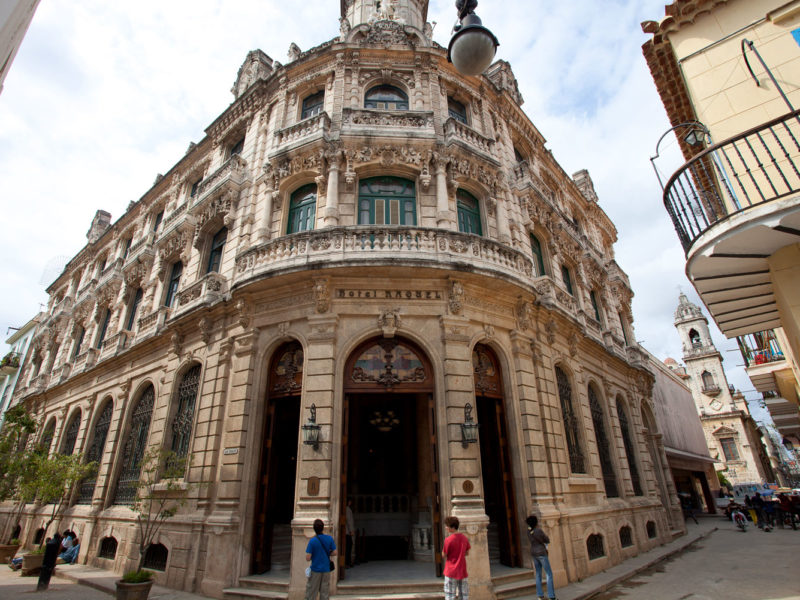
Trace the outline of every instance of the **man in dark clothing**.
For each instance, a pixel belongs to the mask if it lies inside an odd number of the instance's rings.
[[[330,572],[330,566],[331,558],[337,555],[336,545],[332,537],[322,533],[324,529],[324,522],[318,519],[312,524],[316,535],[308,541],[306,552],[306,560],[311,563],[306,588],[305,600],[315,600],[319,594],[319,600],[328,600],[329,596]]]
[[[549,599],[555,600],[553,576],[548,555],[547,546],[550,542],[549,537],[538,526],[538,518],[532,514],[526,520],[528,527],[528,537],[530,544],[530,549],[535,568],[536,574],[537,595],[539,600],[543,600],[542,573],[543,569],[547,577],[547,590]]]

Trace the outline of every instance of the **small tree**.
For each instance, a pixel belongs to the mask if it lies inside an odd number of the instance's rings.
[[[83,464],[83,455],[65,455],[58,453],[49,458],[43,453],[34,453],[31,466],[36,475],[34,481],[26,482],[23,487],[28,495],[33,492],[40,503],[47,505],[52,505],[52,510],[49,518],[44,527],[43,544],[49,527],[61,514],[68,505],[74,486],[97,470],[97,462]]]
[[[0,502],[11,499],[16,500],[17,506],[14,517],[8,521],[3,537],[5,538],[9,528],[19,521],[25,504],[33,500],[33,495],[26,496],[22,492],[22,487],[36,476],[35,470],[30,467],[34,451],[27,442],[28,436],[36,431],[37,421],[29,415],[23,404],[17,404],[6,411],[2,428],[0,432]]]
[[[142,568],[146,551],[154,541],[164,522],[175,515],[180,507],[186,503],[186,495],[187,485],[182,481],[189,461],[186,456],[179,456],[173,451],[151,446],[145,453],[142,459],[140,476],[136,486],[136,496],[131,509],[138,514],[136,519],[139,536],[139,559],[136,571],[125,575],[130,579],[150,579],[153,575]]]
[[[725,486],[730,490],[734,489],[730,482],[722,471],[716,471],[718,479],[720,485]]]

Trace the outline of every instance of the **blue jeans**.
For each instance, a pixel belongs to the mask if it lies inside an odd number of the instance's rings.
[[[548,598],[554,599],[555,596],[552,571],[547,554],[540,556],[532,556],[536,573],[536,577],[537,597],[543,597],[542,584],[542,570],[544,570],[547,576],[547,588]]]

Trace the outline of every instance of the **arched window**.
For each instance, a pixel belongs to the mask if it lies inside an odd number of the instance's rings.
[[[86,462],[100,462],[102,458],[105,443],[112,419],[113,409],[113,402],[109,399],[105,404],[95,424],[90,445],[86,454]],[[95,489],[97,478],[97,471],[82,481],[79,489],[78,504],[91,504]]]
[[[610,498],[619,496],[616,476],[611,458],[608,439],[605,429],[605,419],[603,409],[594,386],[590,385],[588,388],[588,394],[590,407],[597,445],[602,470],[606,496]]]
[[[366,92],[364,107],[370,109],[399,110],[409,110],[408,95],[400,89],[394,86],[386,84],[373,87]]]
[[[701,347],[702,344],[699,333],[694,329],[690,329],[689,336],[690,342],[693,348]]]
[[[569,268],[565,265],[561,266],[562,281],[565,289],[570,295],[574,295],[573,290],[571,273]]]
[[[587,550],[590,560],[596,559],[605,556],[603,538],[602,534],[591,534],[587,540]]]
[[[110,320],[111,314],[110,309],[106,309],[105,312],[100,329],[96,344],[96,348],[99,349],[101,348],[105,338]]]
[[[172,449],[179,457],[187,456],[191,437],[197,395],[199,387],[201,366],[196,364],[184,374],[178,388],[177,407],[172,422]]]
[[[585,473],[584,459],[579,437],[578,418],[574,410],[571,389],[571,384],[568,377],[560,367],[556,366],[555,369],[558,391],[562,412],[562,417],[566,436],[570,462],[570,468],[573,473]]]
[[[55,424],[56,426],[55,418],[51,418],[44,430],[38,448],[39,452],[45,455],[49,454],[50,449],[55,432]]]
[[[317,194],[317,186],[314,184],[308,184],[300,188],[292,193],[290,202],[287,229],[287,234],[295,233],[314,229],[315,213]]]
[[[363,180],[359,187],[359,202],[358,225],[365,225],[374,224],[379,225],[416,225],[416,199],[414,182],[394,177],[376,177]]]
[[[239,155],[243,152],[245,138],[243,137],[237,141],[232,144],[229,151],[229,156],[231,157],[235,155]]]
[[[109,559],[115,559],[118,543],[114,537],[105,537],[101,540],[97,555],[98,558]]]
[[[303,99],[302,105],[301,120],[318,114],[323,111],[324,101],[324,89]]]
[[[701,376],[704,390],[711,390],[717,387],[715,383],[714,379],[711,373],[707,370],[702,372]]]
[[[206,273],[218,272],[220,268],[222,256],[228,232],[226,227],[222,227],[212,238],[207,265]]]
[[[65,432],[65,436],[61,448],[61,454],[65,455],[69,455],[73,454],[80,427],[81,417],[81,411],[77,410],[70,420]]]
[[[620,528],[619,533],[620,543],[621,547],[629,547],[633,545],[632,535],[632,531],[631,527],[626,525]]]
[[[457,214],[459,231],[465,233],[473,233],[478,235],[482,235],[480,212],[478,200],[468,192],[459,188],[456,193],[457,207]]]
[[[136,484],[139,479],[142,465],[142,460],[146,448],[153,409],[155,396],[155,391],[152,385],[148,385],[141,395],[133,410],[130,428],[123,449],[123,462],[115,491],[114,504],[131,504],[135,498],[136,490]]]
[[[530,237],[531,247],[535,265],[535,276],[542,276],[546,275],[546,272],[544,260],[544,256],[541,244],[539,240],[535,235],[531,234]]]
[[[128,317],[126,325],[126,329],[129,331],[132,331],[134,327],[137,314],[143,295],[142,288],[137,288],[132,302],[129,309]]]
[[[168,557],[168,549],[162,544],[152,544],[146,549],[142,567],[159,571],[165,571]]]
[[[461,103],[451,97],[448,97],[448,116],[464,124],[467,124],[467,114],[466,107]]]
[[[167,285],[167,291],[164,304],[168,307],[172,307],[175,302],[180,281],[183,269],[183,263],[180,261],[174,263],[171,270],[170,278]]]
[[[631,478],[635,496],[639,496],[643,495],[639,474],[635,458],[634,447],[630,432],[626,411],[622,400],[618,397],[617,404],[617,410],[619,422]]]

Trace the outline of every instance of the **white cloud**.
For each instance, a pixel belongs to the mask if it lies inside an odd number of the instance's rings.
[[[22,325],[47,297],[38,281],[49,258],[75,254],[85,243],[85,233],[96,210],[102,208],[118,219],[131,199],[138,199],[152,184],[157,172],[166,172],[232,100],[229,90],[248,50],[259,48],[281,63],[292,40],[305,50],[338,35],[339,1],[317,0],[309,2],[182,0],[111,3],[100,0],[42,2],[0,94],[0,210],[3,216],[0,273],[6,292],[0,296],[0,328]],[[477,12],[500,39],[499,57],[509,61],[517,76],[527,112],[567,173],[589,168],[603,207],[618,227],[617,261],[630,275],[635,294],[636,334],[657,357],[680,356],[679,340],[672,323],[679,287],[694,292],[683,274],[684,256],[660,199],[661,193],[648,159],[658,138],[669,125],[639,48],[646,38],[637,24],[663,15],[664,0],[572,0],[558,3],[542,0],[482,0]],[[435,39],[446,47],[455,15],[453,0],[432,0],[427,18],[436,22]],[[724,352],[731,379],[741,388],[752,388],[740,368],[734,373],[730,363],[741,363],[739,356]],[[660,160],[662,172],[669,174],[678,164]],[[716,334],[721,347],[732,346]]]

